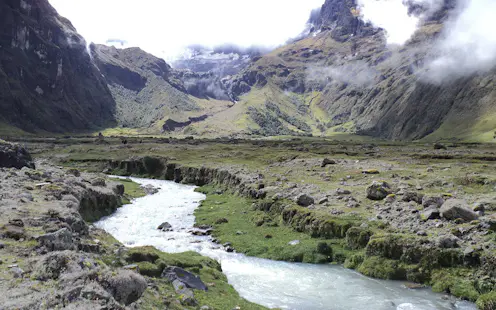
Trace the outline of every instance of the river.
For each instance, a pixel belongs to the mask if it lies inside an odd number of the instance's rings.
[[[361,310],[365,309],[382,310],[411,310],[452,309],[471,310],[476,309],[475,305],[441,294],[434,293],[429,289],[407,289],[402,281],[389,281],[372,279],[340,266],[293,263],[282,262],[250,257],[237,253],[228,253],[212,242],[210,237],[198,237],[188,233],[195,223],[194,211],[205,196],[194,191],[195,187],[166,181],[131,178],[142,185],[152,185],[160,189],[159,193],[134,200],[130,205],[123,206],[114,214],[99,221],[94,225],[107,231],[125,245],[130,247],[150,245],[164,252],[175,253],[187,251],[195,251],[219,261],[230,283],[245,299],[271,308],[317,310]],[[161,232],[156,229],[162,222],[168,222],[173,226],[174,232]]]

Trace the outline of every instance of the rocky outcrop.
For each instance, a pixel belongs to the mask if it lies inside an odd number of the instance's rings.
[[[31,156],[27,150],[23,147],[18,144],[14,144],[6,142],[7,141],[0,140],[0,167],[22,169],[20,168],[26,167],[34,169],[35,167],[34,163]]]
[[[52,132],[66,132],[76,130],[86,130],[97,127],[115,126],[115,103],[98,69],[94,66],[86,49],[86,43],[68,20],[58,15],[54,8],[45,0],[1,0],[0,5],[0,28],[3,34],[0,38],[0,44],[2,51],[0,55],[0,109],[2,113],[0,121],[32,132],[40,130]]]

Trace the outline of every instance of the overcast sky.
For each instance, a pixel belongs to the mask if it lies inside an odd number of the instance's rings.
[[[299,34],[303,29],[312,9],[319,7],[326,1],[322,0],[139,0],[49,0],[61,15],[68,18],[88,42],[103,43],[110,39],[126,40],[129,46],[138,46],[147,51],[160,57],[169,58],[181,51],[183,47],[193,44],[212,46],[224,43],[232,43],[242,46],[260,45],[274,47]]]

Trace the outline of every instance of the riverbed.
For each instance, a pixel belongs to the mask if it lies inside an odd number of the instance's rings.
[[[433,293],[430,289],[407,289],[404,282],[371,279],[340,266],[293,263],[282,262],[250,257],[237,253],[228,253],[219,245],[212,242],[211,237],[194,236],[190,232],[195,222],[194,212],[205,196],[194,191],[195,187],[166,181],[132,178],[136,182],[145,185],[152,185],[160,189],[159,193],[134,200],[132,204],[124,206],[112,215],[94,224],[108,232],[125,245],[131,247],[151,245],[164,252],[175,253],[187,251],[195,251],[219,261],[230,283],[245,299],[271,308],[321,310],[360,310],[364,309],[383,310],[395,309],[400,310],[411,310],[452,309],[471,310],[476,309],[475,305],[446,295]],[[169,222],[173,228],[173,232],[162,232],[156,229],[162,222]]]

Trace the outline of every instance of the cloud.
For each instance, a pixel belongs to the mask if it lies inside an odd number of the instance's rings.
[[[360,87],[369,87],[375,84],[379,75],[378,71],[372,68],[366,63],[362,61],[358,61],[352,62],[343,65],[337,66],[321,67],[317,66],[311,67],[307,70],[307,81],[312,84],[316,82],[320,85],[324,86],[330,83],[339,83],[352,85]]]
[[[324,0],[253,0],[249,1],[235,0],[140,0],[49,0],[62,16],[67,17],[87,40],[96,43],[104,43],[109,39],[126,41],[128,47],[137,46],[155,55],[169,60],[181,52],[184,47],[194,44],[213,46],[230,43],[245,47],[256,45],[274,47],[299,34],[304,28],[312,9],[322,5]]]
[[[493,0],[472,0],[464,2],[466,3],[458,8],[459,12],[454,19],[446,24],[443,35],[433,51],[436,55],[434,59],[426,63],[426,68],[425,77],[430,81],[438,84],[444,81],[489,71],[496,67],[496,38],[494,31],[496,28],[496,21],[495,17],[496,9],[496,2]]]

